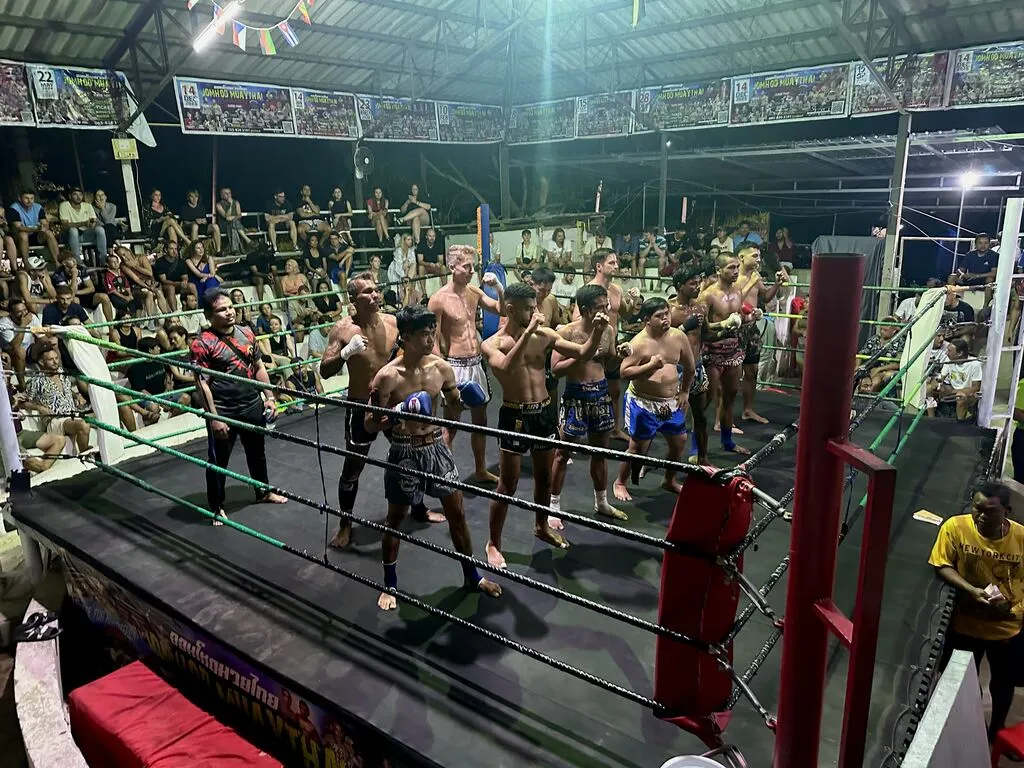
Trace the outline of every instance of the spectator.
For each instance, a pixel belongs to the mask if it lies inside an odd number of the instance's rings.
[[[26,260],[27,270],[18,273],[17,278],[21,297],[26,301],[33,314],[41,314],[43,307],[54,300],[56,295],[50,277],[46,273],[46,263],[42,257],[31,255]]]
[[[296,359],[294,342],[288,331],[283,330],[283,323],[280,317],[273,315],[270,320],[270,328],[268,336],[259,340],[259,345],[265,362],[268,362],[268,372],[274,381],[276,368],[287,365]],[[288,375],[287,370],[276,373],[280,384]]]
[[[186,194],[186,204],[181,208],[180,219],[183,230],[188,233],[188,237],[194,242],[201,236],[212,238],[215,253],[221,252],[221,233],[220,228],[208,212],[200,207],[200,197],[197,190],[189,190]]]
[[[191,273],[184,260],[180,258],[178,244],[174,242],[168,242],[164,250],[164,254],[155,262],[154,272],[169,311],[178,312],[178,295],[183,296],[187,294],[196,294],[196,286],[189,280]]]
[[[41,352],[38,359],[39,375],[31,376],[26,387],[26,394],[40,414],[51,416],[47,430],[72,438],[80,456],[89,450],[90,427],[82,418],[68,415],[84,410],[87,406],[84,394],[85,386],[79,382],[77,387],[72,378],[62,373],[62,363],[59,349],[54,345]]]
[[[507,284],[507,276],[505,268],[501,261],[501,251],[494,241],[494,233],[490,232],[489,238],[490,244],[490,258],[483,271],[485,275],[489,273],[494,274],[503,291]],[[486,307],[482,307],[481,335],[484,340],[495,334],[499,327],[501,319],[497,313],[489,311]],[[482,283],[481,288],[485,295],[499,302],[501,297],[497,287],[487,283]]]
[[[321,232],[325,237],[330,231],[329,223],[322,218],[319,205],[313,201],[310,185],[301,185],[298,196],[298,206],[295,211],[295,216],[298,238],[305,240],[312,231]]]
[[[26,451],[35,449],[42,452],[42,457],[27,455],[23,457],[23,467],[34,475],[51,468],[59,455],[63,453],[66,440],[64,436],[37,429],[30,430],[23,427],[26,411],[33,410],[33,405],[24,393],[17,393],[8,385],[7,392],[11,403],[12,417],[18,437],[19,446]]]
[[[704,225],[699,225],[694,234],[689,237],[688,242],[690,249],[702,254],[706,253],[710,238]]]
[[[609,236],[607,236],[602,226],[597,226],[594,230],[594,236],[586,241],[583,248],[584,262],[590,263],[594,253],[599,249],[606,248],[614,251],[614,244]]]
[[[15,273],[23,267],[13,238],[10,234],[10,229],[1,205],[0,207],[0,241],[2,241],[2,248],[0,248],[0,297],[5,304],[10,295]]]
[[[521,231],[521,243],[517,252],[515,272],[519,281],[524,281],[524,275],[530,273],[541,264],[541,250],[538,244],[532,242],[532,233],[528,228]]]
[[[571,244],[567,244],[565,232],[563,228],[559,227],[552,232],[552,239],[547,243],[546,253],[547,259],[554,268],[566,268],[572,265],[572,249]]]
[[[858,360],[858,364],[863,364],[867,358],[883,350],[882,358],[899,358],[902,354],[905,340],[901,339],[887,347],[898,331],[898,322],[894,316],[883,317],[883,322],[893,324],[887,325],[879,325],[876,335],[869,338],[859,352],[860,356],[866,356]],[[885,386],[900,367],[898,362],[879,360],[871,365],[868,371],[868,375],[860,380],[858,390],[862,393],[874,393],[879,391]]]
[[[183,296],[183,313],[174,319],[182,326],[189,337],[196,336],[204,326],[203,323],[204,319],[203,315],[199,310],[198,297],[196,293],[192,292],[186,292]],[[242,310],[240,309],[236,311],[240,318]]]
[[[959,285],[974,286],[985,286],[984,308],[990,305],[993,293],[991,285],[996,279],[999,255],[992,247],[991,238],[987,233],[979,233],[975,238],[974,249],[966,254],[952,281]]]
[[[774,263],[768,265],[768,271],[772,273],[780,269],[783,262],[792,264],[796,254],[796,249],[790,236],[788,228],[783,227],[776,230],[774,238],[768,246],[767,252],[773,256],[778,265]]]
[[[382,187],[374,186],[372,193],[372,197],[366,200],[366,208],[369,219],[377,234],[380,245],[386,246],[390,238],[388,228],[388,215],[389,201],[384,197]]]
[[[104,228],[108,248],[112,247],[122,235],[122,226],[117,220],[117,212],[115,204],[109,201],[104,190],[99,189],[94,194],[92,203],[98,221]],[[99,266],[106,265],[107,251],[101,253],[97,250],[97,258]]]
[[[168,365],[163,362],[155,360],[142,360],[128,367],[127,375],[131,388],[144,394],[158,396],[183,406],[191,406],[191,395],[187,392],[172,392],[175,388],[172,374]],[[147,424],[154,423],[159,420],[161,409],[175,415],[181,414],[181,410],[173,409],[169,406],[147,401],[137,404],[142,410],[143,421]],[[149,354],[159,354],[161,350],[159,342],[152,338],[144,338],[139,343],[139,351]]]
[[[310,281],[320,277],[325,277],[327,273],[327,266],[326,259],[321,250],[320,241],[320,236],[318,232],[309,232],[306,238],[303,250],[303,271],[309,276]]]
[[[131,351],[131,352],[116,352],[115,357],[122,359],[135,359],[132,353],[137,350],[141,335],[135,327],[131,312],[126,309],[118,311],[116,319],[119,324],[110,328],[109,338],[112,343]]]
[[[619,255],[620,266],[628,268],[634,277],[641,277],[643,271],[641,267],[640,250],[640,240],[631,233],[627,232],[617,238],[615,250]]]
[[[154,315],[157,311],[166,312],[168,308],[161,291],[161,287],[154,274],[152,264],[148,255],[133,253],[131,249],[121,245],[117,250],[120,256],[122,272],[132,285],[133,294],[137,296],[139,302],[147,315]]]
[[[78,261],[70,251],[64,251],[61,255],[60,266],[54,271],[51,281],[55,288],[55,292],[61,285],[69,286],[73,291],[76,299],[82,306],[89,310],[94,310],[98,307],[102,309],[105,320],[109,322],[115,318],[113,308],[106,294],[97,291],[94,282],[85,269],[79,267]]]
[[[489,231],[490,259],[488,263],[492,262],[501,263],[501,250],[500,245],[495,240],[495,236],[493,231]]]
[[[377,253],[370,256],[368,271],[372,276],[374,283],[379,286],[383,283],[381,272],[381,258]]]
[[[268,303],[263,303],[259,305],[259,313],[254,322],[254,326],[255,330],[258,335],[264,335],[270,333],[270,321],[273,317],[272,306]]]
[[[1024,528],[1010,518],[1010,491],[1003,484],[985,481],[973,492],[970,513],[951,516],[940,527],[928,561],[936,570],[938,577],[956,591],[956,601],[939,668],[944,669],[955,649],[972,652],[977,667],[987,657],[991,675],[990,686],[992,709],[988,732],[990,742],[1003,727],[1014,697],[1015,683],[1019,678],[1019,660],[1011,642],[1021,631],[1021,603],[1024,598]]]
[[[245,257],[245,263],[249,271],[249,280],[254,289],[257,300],[263,300],[267,281],[276,287],[278,279],[278,270],[275,262],[274,253],[269,245],[258,242]]]
[[[70,285],[64,284],[56,287],[56,298],[55,302],[46,306],[42,312],[42,323],[47,326],[66,325],[66,318],[73,318],[84,324],[90,319],[84,307],[74,301],[74,292]]]
[[[321,249],[326,258],[327,268],[327,275],[331,282],[337,284],[344,295],[347,288],[347,278],[351,271],[353,258],[355,250],[350,231],[345,230],[341,232],[332,232],[329,236],[326,249]]]
[[[173,213],[162,201],[162,191],[155,188],[151,193],[151,203],[142,211],[143,227],[149,238],[155,242],[166,237],[170,241],[175,241],[180,238],[187,243],[188,240]]]
[[[192,284],[197,296],[204,296],[206,292],[219,289],[222,280],[217,274],[215,261],[206,251],[204,240],[199,240],[191,244],[189,255],[185,262],[189,273],[189,280]]]
[[[167,327],[167,336],[169,343],[170,351],[177,351],[181,353],[179,360],[185,360],[189,358],[190,343],[186,329],[181,324],[173,324]],[[168,369],[171,375],[171,380],[170,384],[173,389],[179,389],[193,385],[196,379],[193,372],[175,365],[169,365]],[[203,323],[208,325],[209,321],[204,312]]]
[[[341,299],[337,293],[334,293],[330,282],[325,279],[320,279],[316,285],[316,294],[329,294],[327,295],[315,295],[312,300],[317,311],[321,317],[326,316],[332,321],[340,317],[342,313],[342,304]]]
[[[29,256],[30,238],[34,235],[37,243],[46,247],[55,262],[58,252],[57,242],[50,228],[49,222],[42,206],[35,201],[35,195],[33,191],[24,191],[19,196],[18,200],[10,206],[11,224],[18,253],[22,260],[27,262]]]
[[[957,338],[951,341],[946,353],[948,359],[928,385],[928,397],[926,404],[929,416],[933,416],[942,409],[943,405],[955,407],[955,415],[958,421],[972,421],[974,409],[980,394],[983,376],[983,367],[980,361],[970,357],[970,345],[965,339]]]
[[[940,370],[939,366],[949,362],[949,350],[950,344],[945,339],[942,333],[938,332],[933,339],[932,348],[929,353],[928,362],[930,370],[934,365],[936,372]]]
[[[280,279],[281,296],[286,297],[297,297],[304,292],[310,294],[308,277],[300,272],[297,261],[293,259],[288,259],[285,264],[285,273]],[[301,316],[302,303],[297,301],[290,301],[285,305],[290,318]]]
[[[680,263],[680,258],[684,253],[682,243],[674,243],[670,239],[668,244],[659,257],[658,262],[658,274],[662,277],[670,277],[679,269]],[[673,251],[673,246],[679,246]]]
[[[317,323],[310,329],[307,337],[308,343],[307,345],[310,358],[318,359],[322,357],[326,349],[328,341],[328,336],[331,330],[332,317],[328,315],[322,315],[317,319]]]
[[[35,339],[29,329],[38,328],[41,324],[39,317],[32,313],[25,301],[15,296],[7,304],[8,314],[0,317],[0,349],[10,357],[11,365],[22,389],[25,389],[25,371],[29,348]]]
[[[413,241],[417,246],[420,242],[420,233],[422,228],[430,225],[430,215],[431,205],[428,201],[420,199],[420,192],[417,184],[413,183],[410,188],[410,192],[406,200],[399,209],[402,222],[411,226]]]
[[[401,244],[395,249],[392,261],[388,268],[387,279],[393,289],[400,285],[403,277],[415,278],[417,261],[413,244],[412,234],[406,234],[402,236]]]
[[[734,247],[732,238],[727,235],[725,226],[718,226],[716,229],[716,234],[709,244],[709,252],[711,248],[717,248],[719,252],[724,251],[733,252]]]
[[[916,315],[918,307],[922,293],[915,292],[901,300],[896,309],[894,315],[900,322],[909,323]],[[928,278],[924,286],[929,289],[941,287],[945,284],[937,278]]]
[[[577,276],[575,268],[569,267],[557,278],[552,291],[558,301],[564,306],[568,306],[571,317],[576,292],[580,286],[575,282]]]
[[[226,187],[221,189],[220,198],[216,205],[217,222],[222,235],[226,234],[228,238],[228,248],[230,253],[237,254],[242,252],[242,242],[247,247],[251,245],[252,241],[246,232],[242,222],[243,212],[239,201],[233,199],[231,189]]]
[[[413,280],[407,277],[403,277],[401,281],[399,302],[400,306],[414,306],[420,304],[423,298],[423,292]]]
[[[83,202],[83,193],[79,188],[72,188],[69,194],[69,199],[61,202],[58,208],[58,217],[64,233],[66,243],[80,263],[82,258],[82,245],[93,245],[100,261],[105,260],[107,249],[106,231],[97,219],[96,208]]]
[[[296,223],[294,217],[294,211],[283,190],[278,189],[274,194],[265,214],[271,248],[276,252],[278,247],[278,239],[277,226],[281,224],[286,225],[291,244],[291,251],[298,251],[297,232]]]
[[[443,239],[438,238],[436,229],[431,227],[426,230],[426,237],[415,247],[418,265],[418,273],[420,277],[440,276],[442,286],[447,284],[447,271],[445,266],[446,256],[446,249]]]
[[[667,244],[664,237],[656,234],[656,230],[653,227],[646,229],[641,240],[640,245],[639,256],[641,264],[641,274],[644,274],[650,259],[655,258],[658,266],[660,266],[667,252]],[[654,280],[649,283],[650,290],[654,291]]]
[[[122,272],[120,252],[116,251],[109,256],[106,268],[102,274],[102,279],[105,293],[114,309],[117,317],[122,317],[126,313],[130,316],[131,312],[137,309],[138,305],[127,277]]]
[[[344,194],[341,186],[335,186],[332,190],[331,196],[328,201],[327,208],[331,217],[331,228],[337,232],[351,232],[351,219],[353,214],[353,210],[350,202],[344,198]]]
[[[253,314],[251,307],[247,305],[248,303],[242,290],[236,288],[231,290],[230,297],[236,313],[236,322],[255,328]]]
[[[690,250],[689,244],[689,240],[685,226],[679,226],[667,239],[666,251],[671,262],[678,264],[682,261],[683,255],[686,251]],[[668,275],[670,276],[675,270]]]
[[[750,242],[757,245],[763,245],[763,239],[759,233],[751,231],[750,222],[745,220],[740,222],[738,230],[733,234],[732,239],[733,252],[738,252],[740,245],[745,242]]]
[[[972,306],[961,299],[960,289],[952,288],[947,288],[947,294],[945,298],[942,317],[940,325],[948,339],[960,337],[972,339],[975,328],[975,312]]]

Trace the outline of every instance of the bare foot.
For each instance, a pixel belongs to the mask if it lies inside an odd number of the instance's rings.
[[[564,525],[560,519],[560,518],[552,516],[548,516],[547,520],[547,524],[551,529],[558,530],[564,530]]]
[[[674,494],[679,494],[682,490],[682,485],[677,481],[671,481],[663,480],[660,486],[662,489],[670,492]]]
[[[731,448],[724,445],[722,446],[723,450],[740,455],[750,455],[750,451],[746,448],[738,444],[734,444]]]
[[[411,510],[411,517],[419,522],[423,522],[431,524],[443,523],[447,520],[444,514],[438,511],[429,510],[423,503],[416,503]]]
[[[495,583],[485,578],[483,578],[475,587],[488,596],[494,598],[499,597],[502,593],[501,587]]]
[[[486,470],[474,472],[469,479],[473,482],[491,484],[496,484],[499,480],[498,476]]]
[[[485,548],[487,559],[490,565],[497,568],[506,568],[507,564],[504,557],[497,547],[494,546],[492,542],[488,541]]]
[[[613,482],[613,494],[616,499],[620,501],[632,501],[632,497],[628,491],[625,485],[617,481]]]
[[[752,421],[763,424],[769,423],[769,420],[761,416],[751,409],[743,411],[742,418],[745,420]]]
[[[705,466],[708,464],[707,457],[705,456],[702,457],[695,454],[688,457],[687,462],[692,465]]]
[[[228,519],[225,510],[221,509],[216,512],[216,516],[212,522],[212,526],[223,526],[223,521]]]
[[[742,435],[745,433],[740,429],[734,425],[732,429],[732,434],[737,435]],[[720,422],[716,420],[714,427],[714,431],[720,432],[721,430]]]
[[[618,520],[624,521],[628,519],[628,515],[620,510],[607,504],[595,507],[595,514],[606,516]]]
[[[344,525],[339,525],[338,530],[329,543],[329,546],[336,549],[344,549],[349,545],[351,538],[351,525]]]
[[[386,611],[395,610],[397,607],[397,600],[394,595],[387,593],[381,593],[377,602],[379,609]]]
[[[272,492],[270,492],[257,499],[257,503],[285,504],[288,500],[287,498],[279,494]]]
[[[620,429],[615,429],[611,434],[610,439],[615,440],[620,440],[628,443],[630,439],[628,435],[624,431]]]
[[[544,527],[535,526],[535,536],[541,540],[546,542],[559,549],[569,549],[569,542],[545,524]]]

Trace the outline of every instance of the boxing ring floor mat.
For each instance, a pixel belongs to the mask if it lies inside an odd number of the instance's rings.
[[[704,751],[696,738],[655,718],[646,708],[401,602],[398,612],[380,613],[374,590],[226,527],[215,527],[193,511],[96,470],[14,497],[14,519],[125,588],[181,618],[309,700],[340,708],[426,762],[448,766],[658,766],[671,756]],[[899,473],[872,709],[871,739],[889,741],[883,727],[916,696],[906,678],[929,639],[929,625],[942,601],[926,559],[937,529],[910,516],[923,507],[944,517],[961,512],[978,463],[991,450],[992,434],[978,428],[925,418],[896,462]],[[505,592],[497,601],[463,590],[458,563],[403,541],[399,559],[399,586],[434,605],[649,697],[653,686],[654,637],[644,631],[499,577]],[[533,538],[531,513],[510,508],[503,547],[510,569],[656,622],[660,576],[658,550],[569,524],[564,532],[573,547],[558,552]],[[337,522],[293,501],[281,506],[252,504],[252,490],[228,479],[228,516],[319,557]],[[268,438],[269,481],[319,502],[324,497],[316,450]],[[160,453],[121,464],[119,468],[197,505],[206,506],[203,468]],[[622,508],[630,514],[626,527],[662,537],[675,499],[657,487],[662,475],[653,469]],[[773,735],[745,700],[740,699],[725,738],[742,749],[752,767],[769,765]],[[745,558],[745,572],[755,585],[761,585],[788,551],[789,526],[779,519]],[[757,408],[773,422],[764,426],[743,424],[742,444],[755,449],[797,416],[798,397],[759,393]],[[830,662],[821,764],[829,764],[840,735],[846,663],[841,650]],[[380,534],[356,525],[351,548],[327,554],[330,562],[380,581]],[[861,518],[853,513],[850,534],[840,549],[835,602],[850,611],[856,584]],[[754,481],[777,499],[793,486],[794,439],[754,470]],[[594,504],[586,457],[575,458],[562,495],[562,508],[587,515]],[[381,468],[366,466],[360,482],[356,514],[381,521],[386,513]],[[757,613],[735,641],[734,664],[742,672],[774,628]],[[775,709],[781,648],[775,648],[751,684],[768,711]],[[487,498],[466,494],[465,506],[476,555],[482,558],[487,534]],[[320,411],[320,433],[324,441],[343,446],[342,409]],[[329,504],[334,505],[342,457],[321,452]],[[314,414],[281,418],[277,430],[314,438]],[[448,547],[447,526],[407,522],[403,530]],[[875,411],[854,438],[866,446],[890,414]],[[468,434],[456,438],[455,455],[464,478],[472,466]],[[526,458],[517,496],[532,499],[530,461]],[[767,599],[783,615],[785,577]],[[205,459],[205,439],[179,449]],[[886,457],[900,435],[894,429],[877,453]],[[729,463],[712,433],[712,462]],[[370,455],[386,458],[386,440],[380,439]],[[236,445],[232,467],[244,468],[241,447]],[[488,457],[493,469],[498,447],[488,439]],[[857,482],[852,489],[854,510],[864,485]]]

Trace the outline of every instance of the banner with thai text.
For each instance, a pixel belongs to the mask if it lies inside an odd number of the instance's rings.
[[[436,106],[434,102],[382,96],[373,96],[356,94],[357,115],[360,125],[361,135],[367,139],[387,141],[434,142],[439,140]]]
[[[984,46],[956,51],[948,101],[949,106],[970,108],[996,104],[1024,104],[1024,41],[998,45]]]
[[[575,138],[576,98],[569,98],[564,100],[523,105],[512,107],[509,117],[507,137],[509,144],[528,144],[570,140]]]
[[[884,58],[873,61],[874,68],[891,84],[891,89],[905,108],[918,110],[943,108],[950,55],[948,51],[895,57],[890,61]],[[893,112],[896,108],[865,63],[854,63],[853,68],[851,111],[855,116]]]
[[[359,139],[359,127],[356,115],[355,97],[351,94],[292,88],[291,94],[297,136],[338,139]]]
[[[35,121],[28,86],[26,64],[0,60],[0,124],[7,125],[33,125]]]
[[[596,94],[576,98],[576,138],[600,138],[627,135],[632,129],[635,91],[622,91],[610,93]]]
[[[88,69],[72,67],[56,67],[39,64],[28,64],[27,68],[37,125],[41,127],[62,127],[96,129],[109,129],[117,126],[121,119],[127,116],[128,100],[124,74],[119,72],[113,74],[101,69]],[[120,91],[115,97],[113,90]],[[115,105],[115,98],[121,100]]]
[[[838,64],[811,68],[797,69],[733,78],[730,125],[751,125],[845,117],[849,112],[850,64]]]
[[[663,130],[675,130],[725,125],[729,122],[730,92],[730,81],[725,78],[705,82],[639,89],[637,97],[636,121],[633,129],[635,133]]]
[[[454,143],[491,143],[501,141],[504,135],[504,111],[500,106],[449,102],[437,102],[436,106],[440,141]]]
[[[290,90],[284,87],[232,82],[223,82],[190,78],[175,78],[175,93],[178,104],[182,132],[200,134],[268,136],[296,136]]]

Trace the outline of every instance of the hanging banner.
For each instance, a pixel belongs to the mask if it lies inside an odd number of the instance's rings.
[[[296,136],[289,88],[242,83],[224,82],[175,77],[174,84],[182,132],[211,135]]]
[[[34,125],[35,120],[28,88],[26,65],[22,63],[4,61],[0,61],[0,124],[7,125]]]
[[[1024,41],[1005,44],[986,46],[956,51],[948,101],[949,106],[973,108],[995,104],[1024,104]]]
[[[36,122],[39,127],[65,127],[95,129],[110,129],[118,124],[121,111],[127,108],[126,81],[123,73],[110,74],[107,70],[69,67],[54,67],[38,64],[28,64],[27,69],[31,90]],[[120,81],[121,110],[116,110],[111,85],[112,75]]]
[[[363,138],[386,141],[437,142],[439,133],[435,103],[431,101],[422,101],[383,96],[356,95],[357,114]]]
[[[889,81],[893,82],[892,89],[906,109],[939,109],[943,107],[950,55],[948,51],[894,57],[892,61],[892,73],[887,72],[889,61],[883,58],[872,61],[876,70]],[[854,63],[851,108],[853,116],[892,112],[896,109],[866,65],[862,63]]]
[[[350,94],[291,88],[291,94],[297,136],[339,139],[357,139],[359,135],[359,128],[356,116],[355,97]]]
[[[440,141],[455,143],[489,143],[501,141],[504,133],[504,112],[501,107],[492,105],[467,104],[451,102],[437,102],[436,106]]]
[[[570,140],[575,138],[575,120],[576,98],[570,98],[565,100],[524,105],[512,107],[509,117],[507,137],[509,144],[526,144]]]
[[[729,121],[730,83],[729,79],[719,79],[706,82],[640,89],[637,93],[637,110],[634,133],[726,125]]]
[[[729,125],[750,125],[844,117],[849,113],[850,68],[849,63],[768,73],[732,79],[732,104]]]
[[[576,97],[576,138],[598,138],[628,135],[632,127],[634,108],[634,90]]]

